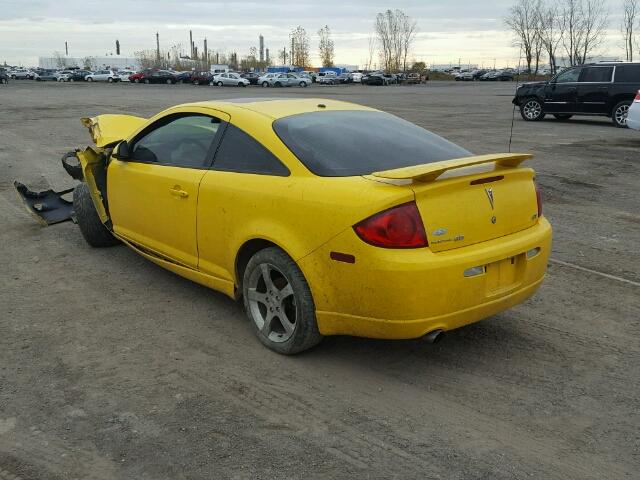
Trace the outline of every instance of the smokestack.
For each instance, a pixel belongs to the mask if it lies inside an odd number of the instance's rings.
[[[207,40],[205,37],[204,41],[204,45],[203,58],[206,62],[208,59],[208,51],[207,44]]]
[[[259,58],[260,62],[264,62],[264,38],[261,34],[259,37]]]
[[[193,41],[192,32],[190,29],[189,33],[190,39],[190,58],[193,58],[194,54],[194,46]]]
[[[267,64],[269,61],[269,48],[266,48],[266,55],[265,60]]]
[[[156,35],[157,51],[157,55],[158,63],[160,60],[160,53],[159,38],[159,34],[157,31]]]
[[[68,55],[68,44],[65,40],[65,50],[67,57]]]

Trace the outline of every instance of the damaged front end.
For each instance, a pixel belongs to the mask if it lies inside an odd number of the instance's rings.
[[[108,114],[90,118],[81,119],[82,124],[87,127],[95,144],[84,149],[80,149],[64,154],[61,160],[63,168],[73,179],[86,182],[98,215],[105,226],[111,230],[112,226],[109,215],[107,192],[107,166],[113,147],[141,126],[146,120],[142,118],[126,115],[112,115]],[[20,198],[31,215],[35,217],[38,222],[46,226],[74,219],[72,195],[74,188],[59,191],[49,190],[37,192],[31,190],[21,182],[15,181],[14,186]]]

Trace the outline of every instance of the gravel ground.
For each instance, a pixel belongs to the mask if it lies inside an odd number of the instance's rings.
[[[43,229],[24,211],[12,188],[14,178],[34,188],[64,188],[74,185],[59,164],[61,154],[90,140],[78,118],[107,112],[149,116],[166,107],[188,101],[241,96],[315,96],[349,100],[384,109],[441,134],[477,153],[507,151],[511,123],[513,83],[440,83],[409,87],[316,86],[305,89],[224,89],[211,87],[41,83],[19,81],[0,87],[0,457],[0,480],[21,479],[397,478],[490,479],[633,479],[640,470],[640,196],[640,132],[614,128],[607,118],[593,118],[527,123],[515,117],[513,150],[536,153],[534,164],[545,200],[544,211],[554,226],[554,247],[547,280],[536,296],[518,307],[474,325],[451,332],[436,346],[419,341],[380,341],[343,337],[328,338],[315,350],[296,357],[282,357],[265,349],[254,337],[238,303],[158,268],[125,248],[90,249],[72,222]]]

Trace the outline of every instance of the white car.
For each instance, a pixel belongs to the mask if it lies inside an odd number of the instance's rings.
[[[269,80],[278,75],[280,75],[280,73],[266,73],[266,74],[259,77],[258,80],[257,84],[262,86],[264,87],[268,87],[271,85]]]
[[[633,102],[629,108],[627,115],[626,125],[630,128],[636,130],[640,130],[640,90],[639,90]]]
[[[73,73],[74,72],[69,70],[65,70],[63,71],[59,71],[55,73],[56,81],[61,82],[68,82],[70,78],[70,77]]]
[[[16,69],[9,72],[9,76],[13,79],[33,79],[34,77],[34,72],[28,69]]]
[[[293,73],[281,73],[275,75],[267,80],[271,86],[278,87],[286,87],[295,86],[306,87],[312,82],[310,78],[306,77],[302,77],[297,75]]]
[[[352,78],[354,83],[361,83],[363,73],[359,72],[353,72],[352,74]]]
[[[214,76],[210,84],[220,86],[234,86],[245,87],[250,84],[249,80],[243,78],[237,73],[229,72],[231,73],[225,73],[219,74]]]
[[[120,81],[125,82],[129,82],[129,76],[134,74],[136,72],[129,70],[119,70],[117,73],[118,76]]]
[[[120,77],[119,77],[118,73],[113,70],[98,70],[90,74],[85,77],[85,80],[89,82],[100,81],[105,81],[111,83],[120,81]]]

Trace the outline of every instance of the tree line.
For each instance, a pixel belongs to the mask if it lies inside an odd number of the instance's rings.
[[[505,18],[505,22],[514,35],[514,42],[521,52],[520,58],[524,58],[528,72],[537,73],[543,58],[547,59],[552,73],[557,73],[559,56],[564,56],[570,66],[583,65],[604,41],[609,20],[609,12],[601,0],[517,0]],[[624,13],[621,29],[627,60],[632,61],[637,45],[636,32],[639,0],[622,0]]]

